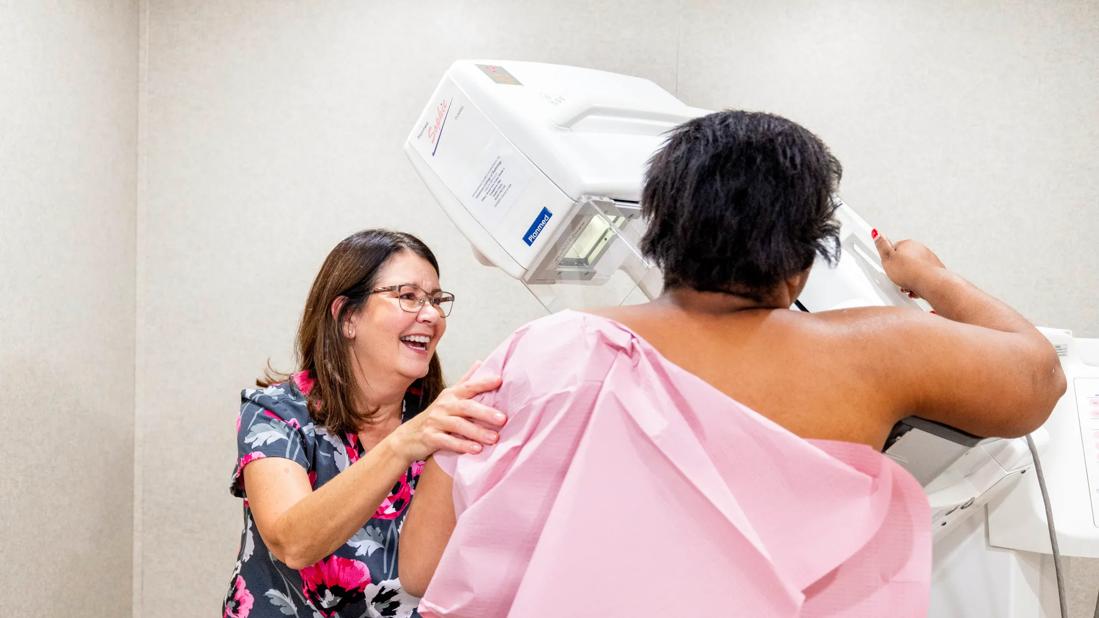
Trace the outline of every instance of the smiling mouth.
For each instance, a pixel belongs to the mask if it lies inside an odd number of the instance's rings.
[[[413,350],[420,352],[426,352],[431,338],[423,335],[410,335],[401,337],[400,340],[403,344]]]

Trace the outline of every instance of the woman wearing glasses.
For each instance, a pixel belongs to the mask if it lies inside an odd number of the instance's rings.
[[[365,230],[345,239],[328,255],[310,290],[297,337],[298,371],[286,375],[269,371],[257,389],[244,390],[238,426],[238,458],[232,481],[231,493],[243,498],[244,524],[239,555],[223,608],[225,616],[414,616],[417,599],[404,593],[397,578],[397,537],[425,460],[437,450],[472,454],[495,442],[505,415],[470,398],[500,385],[497,376],[466,379],[445,389],[436,350],[455,296],[440,289],[438,262],[428,247],[412,235],[384,230]]]

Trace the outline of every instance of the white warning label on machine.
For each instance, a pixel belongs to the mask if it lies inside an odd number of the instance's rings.
[[[505,176],[507,169],[503,162],[503,156],[497,156],[490,165],[487,171],[474,191],[472,197],[482,203],[488,203],[497,208],[513,186]]]
[[[433,96],[434,101],[422,114],[420,120],[410,139],[425,164],[453,194],[479,227],[494,234],[502,224],[509,210],[535,178],[536,169],[469,100],[453,83],[445,82]],[[449,211],[449,205],[444,203],[451,217],[464,217],[461,213]]]
[[[502,221],[515,201],[530,182],[531,178],[530,164],[514,148],[509,142],[494,136],[480,152],[472,169],[477,170],[477,174],[470,174],[469,194],[463,200],[483,225],[489,228]]]
[[[1075,378],[1074,386],[1083,444],[1090,497],[1094,524],[1099,528],[1099,378]]]

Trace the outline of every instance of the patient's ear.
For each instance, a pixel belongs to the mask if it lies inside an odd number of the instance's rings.
[[[787,278],[785,285],[789,291],[791,303],[799,297],[804,289],[810,274],[811,267]]]

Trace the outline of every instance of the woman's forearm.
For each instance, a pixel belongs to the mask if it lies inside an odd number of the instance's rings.
[[[396,454],[389,440],[383,440],[356,462],[318,489],[300,500],[275,521],[275,539],[268,544],[279,548],[278,557],[291,568],[300,569],[313,564],[334,552],[339,546],[345,543],[371,518],[410,463]]]
[[[1003,302],[984,292],[961,277],[945,268],[929,270],[923,277],[918,288],[920,294],[932,307],[938,315],[956,321],[1001,331],[1031,335],[1038,338],[1043,338],[1028,320]]]
[[[1031,342],[1044,342],[1044,338],[1028,320],[1005,304],[977,288],[961,277],[947,269],[937,255],[921,243],[910,240],[904,240],[894,243],[874,229],[872,235],[887,276],[898,286],[924,298],[940,316],[954,321],[1008,333],[1018,333]]]

